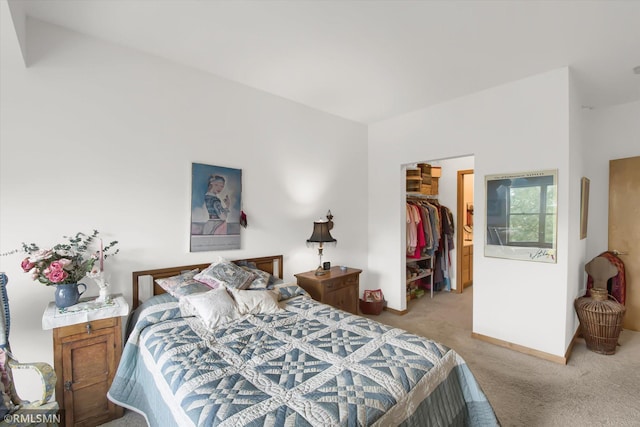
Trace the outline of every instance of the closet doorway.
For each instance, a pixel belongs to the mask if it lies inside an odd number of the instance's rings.
[[[456,227],[457,233],[456,260],[456,293],[462,293],[466,287],[473,284],[473,238],[474,216],[474,169],[457,170],[457,222]]]
[[[473,234],[464,232],[464,225],[468,225],[467,229],[473,226],[473,218],[474,188],[473,179],[475,159],[473,153],[457,157],[427,160],[401,165],[406,169],[416,168],[418,163],[427,163],[434,167],[439,168],[440,176],[437,182],[435,193],[439,204],[449,209],[453,217],[453,226],[454,232],[453,245],[446,259],[450,260],[448,274],[451,294],[461,294],[464,287],[461,288],[461,263],[466,260],[465,273],[472,277],[473,263],[472,244]],[[446,280],[442,283],[440,275],[434,273],[434,282],[442,284],[435,286],[433,301],[437,304],[439,291],[448,291]],[[458,172],[462,172],[466,177],[466,182],[458,183],[459,179]],[[457,249],[465,247],[465,253],[469,251],[467,257],[463,260],[463,254]],[[466,203],[460,189],[464,185],[467,195]],[[467,288],[466,295],[472,300],[472,288]],[[402,228],[407,228],[407,224],[403,218]],[[413,302],[412,300],[407,303],[407,311]],[[406,279],[410,279],[412,273],[407,273]],[[412,191],[407,191],[405,195],[411,195]],[[403,233],[403,239],[410,235]],[[439,264],[436,258],[434,265]]]

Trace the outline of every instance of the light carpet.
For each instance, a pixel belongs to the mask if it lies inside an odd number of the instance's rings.
[[[558,364],[471,338],[473,286],[461,294],[437,292],[432,300],[428,295],[409,303],[409,311],[404,317],[386,311],[378,316],[365,316],[387,324],[439,341],[457,351],[466,361],[486,394],[503,426],[559,426],[617,426],[640,427],[640,332],[624,330],[619,339],[620,344],[614,355],[602,355],[588,350],[583,339],[577,339],[567,365]],[[146,425],[143,416],[127,410],[124,417],[102,425],[108,427],[141,427]]]

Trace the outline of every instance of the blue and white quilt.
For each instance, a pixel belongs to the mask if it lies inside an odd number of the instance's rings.
[[[294,297],[280,303],[285,310],[276,314],[248,315],[209,331],[197,317],[181,317],[178,301],[167,294],[157,296],[144,303],[131,319],[133,327],[107,397],[115,403],[143,414],[150,426],[387,426],[490,426],[498,424],[493,410],[464,361],[455,351],[428,339],[335,309],[293,292]]]

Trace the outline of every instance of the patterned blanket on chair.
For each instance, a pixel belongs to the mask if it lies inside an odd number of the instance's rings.
[[[285,310],[276,314],[247,315],[209,331],[197,317],[181,317],[178,302],[166,293],[149,300],[134,313],[133,326],[114,381],[108,395],[113,402],[143,414],[151,426],[341,426],[396,425],[419,426],[473,425],[482,426],[498,425],[493,410],[464,361],[456,352],[431,340],[320,304],[305,296],[297,296],[280,303]]]

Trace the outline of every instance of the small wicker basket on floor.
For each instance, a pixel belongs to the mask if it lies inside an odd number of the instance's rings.
[[[609,355],[614,354],[617,346],[619,336],[622,329],[622,323],[626,309],[623,305],[608,299],[613,297],[609,295],[606,289],[592,288],[590,291],[592,297],[580,297],[575,300],[574,306],[580,322],[581,330],[586,342],[587,348],[592,351],[602,354]]]
[[[386,301],[366,301],[360,298],[359,302],[360,312],[364,314],[375,315],[379,315],[383,311]]]

